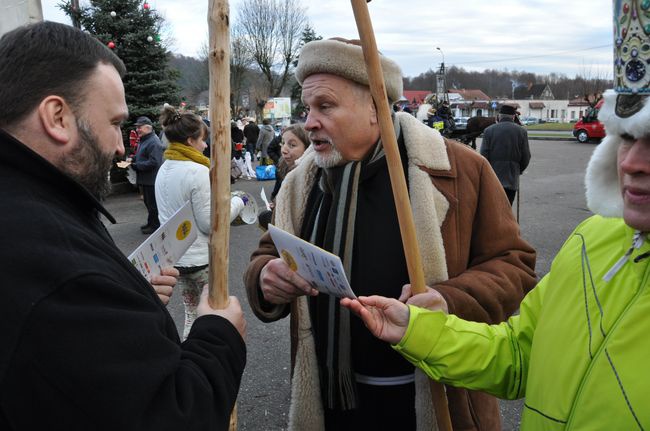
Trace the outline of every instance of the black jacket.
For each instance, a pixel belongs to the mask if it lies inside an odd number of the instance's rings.
[[[245,345],[235,328],[226,320],[215,315],[197,318],[187,341],[181,345],[173,320],[151,286],[117,248],[99,218],[100,212],[113,222],[112,216],[83,188],[38,155],[0,130],[0,252],[2,283],[0,291],[0,329],[4,341],[0,350],[0,430],[204,430],[227,429],[230,412],[234,404],[245,362]]]
[[[249,144],[256,145],[257,140],[259,135],[259,127],[256,123],[252,122],[249,122],[244,128],[243,132],[245,136],[246,140],[246,143]]]
[[[142,137],[138,147],[133,166],[137,173],[137,177],[136,181],[138,185],[154,185],[157,173],[162,163],[164,148],[159,138],[155,133],[152,132]]]
[[[488,127],[484,133],[480,152],[490,163],[503,187],[510,190],[518,190],[520,174],[524,172],[528,165],[531,157],[526,129],[516,124],[512,121],[502,119],[501,121]]]

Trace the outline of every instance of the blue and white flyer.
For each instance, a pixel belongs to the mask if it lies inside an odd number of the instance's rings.
[[[160,275],[163,267],[172,266],[180,259],[197,237],[197,228],[189,200],[181,208],[142,243],[128,258],[144,277],[150,280],[153,275]]]
[[[320,248],[270,224],[268,228],[274,243],[281,257],[288,266],[307,281],[319,292],[339,297],[357,298],[350,286],[344,271],[342,263],[338,256]]]

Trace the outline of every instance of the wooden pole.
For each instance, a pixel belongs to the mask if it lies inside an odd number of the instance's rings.
[[[388,103],[384,79],[371,20],[369,14],[366,0],[351,0],[353,10],[361,42],[369,78],[370,89],[376,106],[380,128],[381,138],[386,155],[391,183],[404,249],[409,277],[413,293],[424,293],[426,288],[412,212],[402,164],[400,158],[398,146],[391,116],[391,109]],[[452,430],[447,401],[443,385],[431,380],[430,385],[439,430],[448,431]]]
[[[209,303],[213,308],[222,309],[227,307],[229,300],[228,280],[229,258],[230,208],[230,160],[231,144],[230,121],[230,48],[229,7],[228,0],[210,0],[208,14],[209,36],[209,53],[210,93],[209,97],[211,133],[211,231],[209,241],[210,264],[209,269]],[[237,430],[236,404],[230,418],[230,430]]]

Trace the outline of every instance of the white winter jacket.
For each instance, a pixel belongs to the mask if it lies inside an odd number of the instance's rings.
[[[192,210],[198,229],[197,238],[175,266],[188,267],[205,265],[209,263],[208,241],[210,226],[210,188],[209,169],[205,166],[192,161],[166,160],[160,168],[155,183],[155,192],[160,224],[165,223],[187,200],[191,202]]]

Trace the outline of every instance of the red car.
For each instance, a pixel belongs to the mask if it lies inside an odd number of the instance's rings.
[[[605,130],[604,126],[597,118],[598,113],[604,101],[601,99],[596,105],[595,109],[589,109],[586,113],[573,127],[573,134],[579,142],[584,143],[588,142],[591,139],[600,139],[605,137]]]

